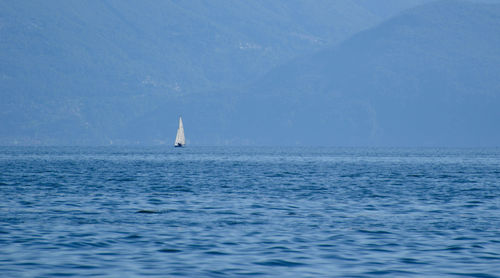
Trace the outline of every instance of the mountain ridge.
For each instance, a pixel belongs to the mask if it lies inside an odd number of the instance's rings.
[[[247,124],[256,126],[267,119],[279,118],[264,129],[284,141],[293,138],[296,131],[300,130],[326,145],[364,145],[387,146],[407,145],[418,146],[441,146],[449,144],[456,146],[496,146],[500,136],[495,124],[500,117],[495,106],[500,105],[499,94],[500,84],[494,76],[500,71],[499,40],[496,35],[500,30],[497,19],[500,15],[500,5],[450,1],[440,1],[415,8],[370,29],[359,33],[339,45],[324,50],[271,71],[263,80],[248,91],[249,98],[256,106],[282,102],[282,109],[294,113],[275,113],[272,106],[261,110],[265,114],[254,122]],[[297,144],[306,144],[307,138],[301,137]],[[250,136],[242,131],[242,137]],[[258,91],[260,96],[252,97]],[[300,106],[310,106],[306,110]],[[281,97],[286,93],[288,97]]]
[[[4,100],[0,104],[0,144],[86,145],[91,144],[168,144],[176,128],[177,116],[182,115],[186,125],[187,139],[194,144],[273,145],[371,145],[375,146],[410,145],[492,145],[499,135],[492,122],[499,117],[492,107],[497,104],[498,40],[498,10],[484,4],[455,1],[434,2],[403,12],[401,7],[429,1],[400,1],[388,0],[378,3],[396,16],[380,23],[372,11],[378,8],[363,0],[334,2],[324,1],[312,8],[305,1],[275,2],[270,7],[265,1],[239,2],[223,9],[225,1],[197,2],[192,7],[183,2],[155,2],[159,6],[151,7],[119,1],[54,1],[45,6],[40,2],[29,2],[30,7],[16,6],[10,2],[0,1],[0,48],[4,50],[0,56],[0,91]],[[335,41],[346,32],[353,36],[339,43]],[[429,111],[421,122],[417,116],[422,108]],[[345,11],[337,22],[329,16]],[[471,135],[458,132],[465,126]],[[312,21],[303,21],[313,15],[318,16]],[[345,21],[354,13],[353,21]],[[463,141],[447,137],[454,135]]]

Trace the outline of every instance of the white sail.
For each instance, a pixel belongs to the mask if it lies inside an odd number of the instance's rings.
[[[185,139],[183,126],[182,119],[180,116],[179,121],[179,126],[177,132],[175,143],[174,145],[177,146],[184,146],[185,144]]]

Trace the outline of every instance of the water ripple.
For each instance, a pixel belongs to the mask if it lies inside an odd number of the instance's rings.
[[[0,147],[0,273],[6,277],[96,276],[217,277],[253,276],[258,277],[405,277],[438,277],[442,276],[497,277],[500,272],[500,186],[500,149],[373,149],[311,148],[189,148],[178,150],[162,148],[45,148]]]

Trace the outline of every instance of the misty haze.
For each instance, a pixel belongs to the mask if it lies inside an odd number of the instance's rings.
[[[500,277],[500,0],[0,0],[0,277],[403,277]]]
[[[0,1],[0,83],[1,101],[0,141],[1,145],[157,145],[173,143],[178,117],[182,116],[189,131],[188,142],[192,145],[389,146],[497,146],[500,141],[500,92],[500,19],[499,1],[461,1],[389,0],[381,1],[233,1],[154,1],[147,3],[132,1]]]

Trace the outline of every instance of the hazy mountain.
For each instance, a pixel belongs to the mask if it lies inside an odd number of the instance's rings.
[[[245,118],[251,111],[244,111],[239,113],[245,120],[247,128],[238,130],[240,138],[252,138],[256,144],[270,144],[278,142],[282,144],[346,145],[421,146],[497,146],[500,141],[500,129],[497,124],[500,119],[500,36],[500,5],[457,1],[440,1],[415,8],[397,16],[372,29],[360,33],[339,45],[302,58],[275,69],[248,91],[245,103],[235,110],[243,110],[247,107],[260,107],[253,117]],[[234,126],[242,126],[241,119]],[[254,129],[262,130],[255,134]]]
[[[359,31],[374,25],[391,15],[428,0],[390,0],[376,1],[386,8],[378,9],[369,1],[356,0],[328,1],[285,0],[277,1],[227,1],[223,0],[205,1],[92,1],[61,0],[39,1],[0,1],[0,92],[2,100],[0,110],[0,142],[4,144],[18,143],[29,144],[77,144],[117,142],[132,143],[137,141],[150,143],[167,138],[176,122],[175,116],[182,112],[187,117],[197,117],[204,112],[188,109],[197,105],[203,110],[204,104],[187,105],[187,110],[180,105],[213,98],[208,92],[216,92],[223,88],[240,88],[261,76],[275,66],[283,63],[294,57],[315,51],[340,41]],[[220,118],[207,109],[203,119]],[[150,118],[160,109],[165,119]]]
[[[172,143],[179,114],[184,116],[188,141],[195,144],[276,144],[355,145],[490,145],[498,141],[498,129],[494,125],[498,115],[494,106],[498,104],[498,6],[473,2],[445,1],[426,5],[404,12],[403,10],[430,1],[424,0],[278,1],[35,1],[0,1],[0,144],[45,144]]]

